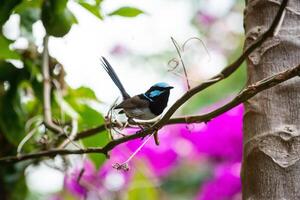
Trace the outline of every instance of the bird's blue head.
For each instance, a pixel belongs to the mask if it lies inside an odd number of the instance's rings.
[[[156,115],[160,115],[166,107],[167,105],[170,93],[170,91],[173,87],[164,82],[160,82],[153,85],[150,89],[146,91],[147,92],[143,94],[142,93],[140,97],[149,101],[149,107],[151,112]]]
[[[144,92],[144,96],[150,100],[150,101],[154,101],[154,100],[159,98],[160,97],[168,99],[170,92],[170,91],[173,87],[168,84],[164,82],[160,82],[155,84],[145,93]]]

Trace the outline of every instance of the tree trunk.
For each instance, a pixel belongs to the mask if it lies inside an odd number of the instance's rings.
[[[260,200],[270,199],[279,200],[293,200],[300,199],[300,93],[300,78],[296,77],[275,87],[261,93],[245,103],[244,128],[244,155],[242,169],[243,199]],[[248,77],[248,86],[253,83],[273,74],[295,66],[300,64],[300,0],[290,0],[286,12],[280,31],[277,35],[264,42],[264,44],[249,56],[247,61]],[[266,31],[272,22],[281,4],[281,0],[246,0],[245,21],[246,40],[245,45],[248,46],[259,35]]]

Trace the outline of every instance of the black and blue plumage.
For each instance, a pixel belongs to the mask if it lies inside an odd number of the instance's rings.
[[[102,64],[104,68],[120,91],[124,100],[114,108],[117,109],[121,109],[121,112],[124,112],[128,118],[143,120],[149,120],[154,118],[160,115],[166,107],[169,99],[170,91],[173,87],[164,82],[156,83],[149,89],[144,93],[131,97],[126,91],[117,75],[107,60],[102,56]]]

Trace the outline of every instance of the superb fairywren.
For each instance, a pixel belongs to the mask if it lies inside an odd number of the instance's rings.
[[[118,113],[125,113],[128,118],[131,118],[143,120],[149,120],[154,118],[160,115],[166,107],[168,102],[169,94],[170,96],[170,91],[173,87],[168,85],[167,83],[161,82],[154,85],[148,90],[144,93],[131,97],[126,91],[123,86],[117,75],[107,60],[102,56],[102,64],[104,68],[120,91],[124,100],[113,109],[123,109]]]

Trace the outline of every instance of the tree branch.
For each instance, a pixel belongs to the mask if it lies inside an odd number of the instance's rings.
[[[210,120],[219,115],[228,111],[241,103],[246,101],[260,92],[275,86],[283,82],[292,78],[300,75],[300,64],[299,66],[284,71],[276,74],[270,77],[264,79],[254,84],[247,87],[238,94],[233,100],[217,109],[213,111],[203,115],[186,117],[180,118],[176,118],[169,120],[169,124],[182,123],[192,123],[197,122],[197,123],[210,121]],[[94,153],[99,153],[106,154],[115,147],[121,144],[131,140],[144,137],[149,134],[153,132],[150,128],[146,130],[136,134],[126,136],[109,142],[103,147],[82,149],[76,150],[59,149],[55,149],[33,153],[16,156],[11,156],[0,158],[0,163],[17,162],[30,159],[46,157],[53,157],[57,155],[79,154]]]
[[[103,124],[97,127],[86,130],[83,131],[78,133],[76,136],[74,140],[78,140],[83,138],[91,136],[95,134],[106,130],[105,124]],[[113,126],[115,125],[110,125]]]

